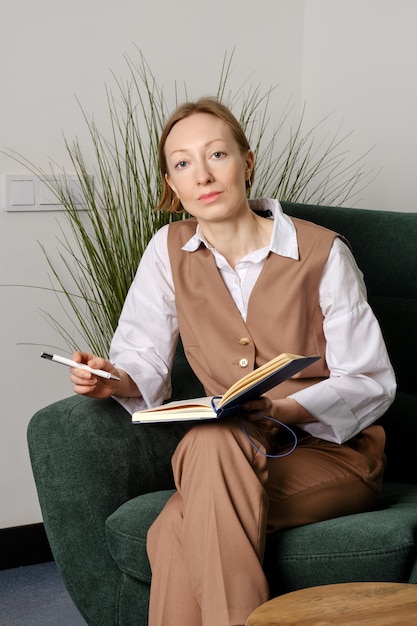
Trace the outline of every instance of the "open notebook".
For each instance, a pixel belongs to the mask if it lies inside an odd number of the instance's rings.
[[[298,373],[319,359],[319,356],[311,356],[307,357],[285,353],[283,353],[240,379],[229,388],[223,396],[198,398],[171,402],[157,407],[135,412],[132,416],[132,423],[145,423],[175,421],[188,421],[217,419],[231,415],[240,413],[245,402],[258,398],[274,387]]]

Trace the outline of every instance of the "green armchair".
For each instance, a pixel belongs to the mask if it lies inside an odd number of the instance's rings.
[[[47,534],[54,557],[69,592],[88,624],[96,626],[146,626],[151,573],[146,553],[146,531],[173,491],[170,457],[187,426],[183,424],[131,425],[128,413],[114,400],[94,400],[75,395],[44,408],[33,416],[28,429],[28,440],[33,470]],[[388,467],[384,485],[376,511],[330,520],[269,535],[264,565],[273,595],[315,585],[356,581],[389,581],[417,583],[417,388],[414,364],[417,348],[417,214],[291,204],[283,203],[284,210],[291,215],[310,220],[342,233],[349,240],[366,280],[370,302],[380,322],[399,384],[396,401],[380,421],[386,429]],[[174,399],[203,395],[200,384],[191,371],[179,345],[174,365],[173,380]]]

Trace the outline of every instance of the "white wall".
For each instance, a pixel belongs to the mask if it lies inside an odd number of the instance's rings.
[[[376,180],[361,193],[358,207],[415,212],[417,208],[416,144],[417,138],[417,41],[415,33],[417,18],[417,2],[413,0],[306,0],[303,66],[303,96],[308,104],[307,121],[319,120],[323,113],[335,111],[334,120],[342,120],[345,131],[355,130],[348,144],[358,157],[374,146],[366,161],[369,171],[380,172]]]
[[[0,149],[11,147],[42,167],[48,167],[49,159],[68,166],[62,135],[86,141],[86,130],[75,96],[87,112],[94,115],[101,129],[106,123],[105,82],[114,87],[111,69],[119,79],[129,75],[123,55],[138,59],[135,45],[143,52],[159,82],[164,84],[167,93],[173,93],[174,81],[187,84],[190,97],[212,92],[217,86],[224,54],[236,47],[232,88],[237,89],[243,80],[254,74],[253,81],[267,88],[272,84],[281,84],[275,96],[276,109],[281,111],[288,98],[300,103],[304,1],[300,0],[258,0],[255,7],[249,0],[211,0],[210,4],[190,0],[143,2],[139,0],[73,0],[70,4],[54,0],[3,0],[0,27],[1,88],[0,93]],[[38,408],[72,393],[66,370],[39,359],[41,349],[51,344],[61,349],[64,344],[38,313],[39,307],[55,313],[59,310],[52,295],[40,290],[0,287],[0,381],[1,389],[0,440],[0,528],[36,523],[41,520],[26,447],[26,427],[31,416]],[[47,270],[37,239],[50,250],[54,248],[60,215],[56,213],[8,213],[0,206],[0,284],[48,285]],[[0,173],[22,173],[22,168],[0,153]]]
[[[383,168],[382,173],[362,194],[358,207],[416,211],[415,161],[417,92],[416,77],[417,42],[413,32],[417,19],[417,3],[412,0],[257,0],[213,0],[201,3],[190,0],[157,0],[151,4],[133,0],[73,0],[70,4],[53,0],[3,0],[0,24],[0,148],[11,147],[45,168],[50,159],[68,166],[62,135],[86,141],[86,131],[75,95],[88,113],[94,114],[100,128],[107,123],[104,84],[114,85],[111,70],[120,78],[128,76],[123,54],[135,59],[136,45],[144,54],[158,80],[169,94],[175,80],[181,85],[185,80],[191,97],[212,92],[217,86],[223,55],[236,47],[232,88],[254,73],[252,81],[267,87],[280,83],[273,102],[279,116],[287,99],[293,98],[296,112],[301,110],[303,99],[307,100],[307,124],[313,124],[334,110],[335,128],[343,118],[343,130],[356,130],[348,145],[353,155],[359,156],[376,144],[367,162],[370,170]],[[59,308],[51,294],[40,290],[0,287],[0,379],[2,400],[0,418],[0,528],[39,522],[41,518],[31,473],[25,438],[27,423],[36,409],[72,393],[66,370],[40,360],[39,352],[50,344],[62,349],[63,343],[38,313],[39,307],[55,313]],[[0,284],[48,284],[47,271],[37,240],[53,249],[61,215],[54,213],[7,213],[0,207]],[[0,153],[0,174],[23,172],[20,167]]]

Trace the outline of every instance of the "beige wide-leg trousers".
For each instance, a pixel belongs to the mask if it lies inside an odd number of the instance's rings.
[[[193,427],[182,439],[172,459],[176,490],[148,532],[148,551],[152,572],[149,626],[243,626],[252,611],[268,599],[268,585],[262,569],[266,533],[343,515],[364,511],[373,507],[382,483],[385,436],[382,428],[374,425],[346,444],[338,445],[308,436],[302,436],[297,447],[289,456],[273,459],[267,458],[255,449],[244,434],[237,420],[232,419],[214,423],[204,423]],[[252,438],[261,451],[272,447],[268,438],[255,424],[245,422]]]

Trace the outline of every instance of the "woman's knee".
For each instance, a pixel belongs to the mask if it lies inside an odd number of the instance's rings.
[[[197,481],[200,485],[205,481],[209,482],[229,480],[234,476],[246,477],[245,480],[250,480],[252,473],[264,484],[267,479],[267,466],[265,456],[258,453],[242,431],[238,419],[231,418],[219,421],[198,424],[189,430],[178,445],[172,459],[172,464],[175,482],[177,489],[184,487],[184,478],[188,485]],[[256,442],[257,447],[261,447],[262,443]]]
[[[148,530],[147,537],[147,546],[149,556],[153,555],[159,543],[161,537],[173,537],[175,534],[175,528],[181,526],[182,516],[181,499],[179,494],[176,491],[169,499]]]

